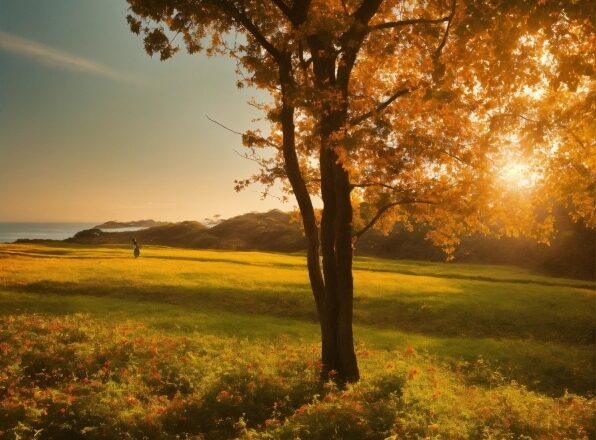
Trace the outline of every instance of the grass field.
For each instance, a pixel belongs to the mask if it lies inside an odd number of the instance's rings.
[[[593,438],[595,293],[593,283],[545,277],[512,267],[428,263],[360,258],[355,259],[355,336],[364,380],[358,386],[342,391],[318,384],[316,371],[319,334],[303,256],[247,252],[199,251],[145,246],[142,257],[134,261],[129,248],[116,246],[92,247],[69,245],[0,245],[0,349],[5,351],[0,366],[0,420],[4,409],[7,422],[0,422],[0,432],[7,438],[32,438],[38,429],[38,438],[143,438],[237,438],[522,438]],[[113,403],[75,410],[76,402],[59,408],[66,410],[52,419],[54,400],[45,394],[50,388],[69,397],[68,386],[81,385],[80,393],[90,393],[83,380],[98,380],[97,393]],[[134,339],[143,339],[127,356],[110,361],[107,352],[120,353],[116,341]],[[185,377],[185,388],[174,380],[174,390],[164,391],[157,384],[175,366],[177,378]],[[125,380],[112,366],[120,361],[126,371],[138,368],[139,381]],[[70,369],[92,356],[84,377]],[[172,345],[163,359],[151,352],[155,345]],[[52,370],[55,377],[45,382],[31,375]],[[43,358],[44,346],[60,351],[54,358]],[[109,424],[101,417],[108,409],[118,415]],[[40,358],[31,357],[26,348],[38,345]],[[260,372],[253,377],[245,365],[260,365]],[[162,412],[148,418],[162,398]]]

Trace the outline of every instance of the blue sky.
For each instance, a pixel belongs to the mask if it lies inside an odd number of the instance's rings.
[[[280,206],[276,199],[261,201],[258,193],[250,190],[238,194],[233,191],[233,179],[249,176],[256,165],[238,157],[233,151],[242,149],[239,138],[207,120],[205,114],[237,130],[249,129],[258,115],[246,102],[254,92],[235,89],[234,64],[228,59],[182,54],[167,62],[152,59],[143,51],[141,39],[130,33],[125,20],[127,6],[124,0],[0,0],[0,221],[94,221],[150,218],[169,220],[201,219],[218,213],[225,217],[250,211],[262,211],[277,207],[290,209],[291,205]]]

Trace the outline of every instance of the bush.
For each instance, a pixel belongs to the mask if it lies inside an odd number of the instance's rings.
[[[322,385],[319,381],[318,347],[291,345],[284,338],[268,343],[203,336],[191,337],[166,337],[134,324],[107,326],[82,315],[52,318],[35,315],[0,317],[0,438],[73,439],[121,438],[126,439],[296,439],[499,438],[594,438],[593,399],[570,395],[556,399],[543,396],[502,380],[484,385],[476,373],[443,365],[410,349],[403,353],[359,351],[364,380],[341,391],[331,383]],[[483,363],[482,377],[492,377]]]

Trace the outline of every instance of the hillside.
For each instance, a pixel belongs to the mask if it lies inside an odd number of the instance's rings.
[[[290,222],[290,215],[276,209],[265,213],[249,213],[225,220],[209,228],[198,222],[188,221],[157,226],[137,231],[117,232],[107,232],[96,228],[79,232],[73,237],[64,241],[71,243],[88,244],[129,244],[134,237],[143,245],[148,244],[187,248],[222,249],[233,250],[265,250],[281,252],[296,252],[305,249],[305,241],[298,224]]]
[[[188,221],[157,226],[134,232],[112,232],[93,229],[80,232],[66,242],[85,244],[129,244],[134,237],[143,245],[148,244],[187,248],[241,250],[255,250],[285,252],[304,252],[306,245],[298,222],[292,221],[291,214],[276,210],[263,213],[249,213],[224,220],[209,228],[198,222]],[[594,232],[572,222],[564,216],[558,216],[559,234],[550,247],[537,244],[527,239],[499,239],[483,237],[465,237],[455,255],[455,261],[492,264],[505,264],[526,267],[556,276],[592,279],[596,278],[596,239]],[[374,230],[368,232],[357,242],[356,255],[431,261],[444,261],[445,255],[425,240],[424,231],[418,230],[411,232],[397,226],[387,237]]]
[[[135,227],[144,228],[158,226],[167,225],[169,222],[156,221],[152,219],[147,219],[147,220],[125,221],[127,222],[113,221],[109,221],[96,226],[92,229],[111,229],[128,228]]]
[[[152,227],[136,231],[110,232],[95,228],[81,231],[65,241],[72,243],[101,245],[104,244],[129,244],[134,237],[143,244],[151,244],[178,247],[192,247],[198,235],[207,229],[205,226],[198,222],[187,221],[187,222],[174,223]]]

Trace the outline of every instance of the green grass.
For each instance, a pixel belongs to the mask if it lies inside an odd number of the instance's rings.
[[[145,246],[142,259],[132,260],[130,248],[118,246],[93,247],[70,245],[1,245],[0,250],[0,314],[37,313],[54,315],[86,313],[99,320],[117,323],[131,318],[168,334],[199,334],[269,340],[285,333],[297,344],[318,342],[319,334],[303,256],[253,252],[197,251]],[[565,390],[586,395],[594,391],[594,351],[595,293],[592,284],[580,281],[543,277],[514,267],[428,263],[357,258],[355,262],[355,302],[354,319],[356,343],[380,350],[394,350],[410,346],[449,361],[485,359],[509,377],[535,390],[556,396]]]
[[[100,438],[324,440],[448,438],[453,439],[594,438],[594,357],[595,285],[575,280],[549,278],[511,267],[428,263],[360,258],[355,259],[354,331],[363,380],[343,391],[319,382],[319,330],[303,256],[253,252],[197,251],[145,246],[141,259],[133,260],[131,249],[119,246],[37,245],[0,245],[0,438],[77,439]]]

